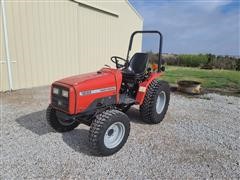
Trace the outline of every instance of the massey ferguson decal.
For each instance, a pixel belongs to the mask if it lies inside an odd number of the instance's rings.
[[[79,93],[81,95],[79,96],[84,96],[94,94],[105,92],[112,91],[116,91],[116,87],[114,86],[112,87],[110,87],[98,89],[91,90],[83,91]]]

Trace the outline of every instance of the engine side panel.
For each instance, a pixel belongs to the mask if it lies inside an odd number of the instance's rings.
[[[100,76],[93,78],[88,79],[90,80],[85,80],[84,83],[80,83],[76,88],[76,107],[75,114],[77,114],[86,111],[96,100],[97,99],[105,99],[106,102],[106,97],[113,98],[111,97],[115,96],[115,103],[118,102],[118,99],[120,87],[119,83],[121,83],[121,78],[122,80],[121,74],[119,74],[119,70],[107,68],[103,68],[98,72]]]
[[[120,95],[119,93],[121,88],[122,80],[122,72],[120,70],[116,69],[107,68],[104,68],[100,70],[104,72],[109,72],[113,74],[114,74],[115,78],[116,85],[117,91],[117,98],[116,103],[119,103],[119,97],[120,99],[119,95]]]

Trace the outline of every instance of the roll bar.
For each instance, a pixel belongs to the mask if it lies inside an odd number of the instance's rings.
[[[149,33],[158,34],[160,37],[159,46],[158,61],[158,72],[162,71],[161,70],[162,62],[161,58],[162,54],[162,47],[163,37],[161,33],[161,32],[154,30],[150,30],[152,31],[137,31],[133,32],[130,38],[130,40],[127,54],[127,58],[126,58],[129,63],[129,54],[132,48],[132,44],[134,36],[139,33],[143,34],[145,33]]]

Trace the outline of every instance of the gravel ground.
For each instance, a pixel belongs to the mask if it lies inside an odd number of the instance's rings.
[[[66,179],[70,178],[89,179],[103,179],[107,178],[114,179],[155,179],[164,178],[169,179],[188,178],[212,178],[216,179],[221,178],[240,178],[240,98],[210,94],[204,95],[197,98],[190,98],[174,93],[171,94],[170,106],[167,114],[163,122],[157,125],[148,125],[141,122],[137,108],[131,108],[128,114],[131,119],[131,130],[129,138],[126,144],[118,153],[108,157],[99,157],[93,156],[89,153],[88,140],[88,131],[89,127],[81,125],[76,129],[70,132],[61,134],[53,131],[46,123],[45,114],[45,110],[49,102],[49,87],[44,87],[28,90],[21,90],[13,92],[11,95],[5,93],[1,95],[2,102],[1,131],[1,150],[0,179],[38,178],[51,179],[59,178]]]

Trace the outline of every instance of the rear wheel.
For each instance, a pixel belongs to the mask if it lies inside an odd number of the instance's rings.
[[[130,124],[129,119],[126,114],[122,113],[121,111],[115,110],[107,110],[96,116],[91,125],[89,133],[89,139],[90,145],[92,148],[94,152],[94,154],[98,154],[106,156],[113,154],[120,150],[122,147],[126,142],[129,135],[130,129]]]
[[[149,86],[146,93],[143,104],[140,107],[140,111],[143,121],[148,122],[146,123],[151,123],[155,124],[160,123],[163,119],[167,111],[169,103],[170,97],[170,88],[167,82],[163,81],[155,80],[153,80],[151,84]]]
[[[76,128],[79,124],[80,123],[74,120],[69,120],[59,119],[56,115],[56,111],[50,104],[47,109],[46,116],[47,121],[50,126],[55,130],[58,132],[65,132],[70,131]]]

